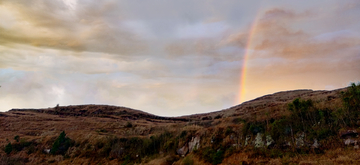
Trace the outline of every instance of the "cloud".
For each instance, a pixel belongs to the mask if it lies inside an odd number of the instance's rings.
[[[221,43],[222,47],[233,46],[243,48],[248,45],[249,56],[247,72],[246,88],[248,92],[245,100],[256,97],[256,93],[263,92],[269,94],[281,90],[288,90],[301,88],[314,89],[323,89],[331,82],[333,89],[342,87],[348,85],[349,81],[358,81],[358,75],[360,68],[357,64],[360,62],[360,36],[358,31],[347,29],[345,30],[341,27],[333,29],[332,24],[336,25],[335,21],[330,24],[321,24],[322,19],[327,20],[322,14],[321,18],[316,12],[308,10],[304,12],[296,12],[292,10],[279,8],[273,8],[263,12],[259,17],[254,29],[240,30],[239,32],[231,34],[224,38]],[[339,13],[328,15],[336,20],[344,15],[344,11],[336,11]],[[250,34],[250,30],[254,32],[250,43],[248,43]],[[358,18],[354,15],[347,18],[354,21]],[[311,29],[314,20],[320,23]]]
[[[46,1],[40,0],[30,3],[18,0],[16,1],[6,1],[1,4],[1,8],[7,9],[5,13],[0,13],[0,18],[10,15],[16,20],[11,27],[0,27],[0,41],[3,45],[20,44],[25,44],[40,47],[50,48],[62,50],[69,50],[79,52],[86,51],[111,53],[120,55],[131,54],[138,54],[146,49],[146,43],[140,36],[135,34],[131,29],[114,25],[114,22],[121,22],[120,16],[113,16],[105,17],[110,13],[117,9],[108,3],[98,4],[96,8],[92,5],[84,5],[80,6],[74,11],[67,6],[63,1]]]
[[[178,38],[210,38],[218,36],[225,32],[225,31],[230,27],[223,22],[221,22],[217,21],[219,22],[214,22],[200,23],[191,25],[183,26],[185,27],[180,27],[177,29],[177,33],[176,33]]]
[[[302,30],[295,30],[291,28],[291,24],[296,24],[299,18],[304,19],[302,15],[297,15],[293,13],[287,12],[279,12],[283,10],[276,9],[276,14],[272,15],[274,10],[270,10],[272,14],[270,14],[272,18],[268,17],[269,13],[270,12],[266,12],[265,19],[260,19],[259,23],[256,28],[257,28],[257,35],[261,36],[257,38],[256,45],[254,49],[258,51],[266,52],[266,55],[273,57],[290,58],[296,59],[309,58],[329,57],[335,54],[335,55],[339,53],[339,50],[346,51],[357,46],[360,42],[360,38],[347,36],[342,36],[338,37],[328,40],[319,41],[314,39],[313,35]]]
[[[241,2],[234,0],[217,2],[185,0],[180,2],[174,1],[124,1],[108,0],[104,1],[78,0],[74,1],[62,0],[54,1],[36,0],[32,1],[15,0],[11,1],[0,1],[0,86],[0,104],[3,111],[18,106],[25,108],[75,104],[110,104],[131,107],[162,115],[179,115],[219,110],[234,105],[238,91],[242,68],[247,64],[247,99],[282,90],[305,88],[320,89],[345,87],[350,80],[358,80],[359,66],[359,36],[357,16],[359,12],[356,5],[345,7],[349,1],[343,4],[333,1],[325,1],[310,3],[283,1],[271,2],[261,1]],[[258,19],[255,28],[251,29],[256,14]],[[244,61],[245,53],[249,53],[248,61]],[[251,30],[254,37],[249,38]]]

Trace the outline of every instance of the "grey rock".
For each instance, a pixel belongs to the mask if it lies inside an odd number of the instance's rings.
[[[295,142],[297,147],[301,147],[305,145],[304,139],[305,137],[305,133],[303,132],[301,133],[297,136],[297,137]]]
[[[256,148],[264,147],[264,141],[262,139],[262,134],[261,133],[257,133],[257,135],[255,139],[254,144]]]
[[[311,148],[319,148],[320,144],[318,143],[317,139],[314,139],[314,143],[312,144]]]
[[[274,141],[270,135],[267,135],[266,138],[266,146],[268,147],[273,144],[274,144]]]
[[[180,156],[185,156],[188,152],[189,150],[188,145],[184,145],[183,147],[177,150],[177,154],[182,155]]]
[[[192,137],[192,139],[188,144],[189,148],[189,152],[193,151],[194,149],[198,149],[200,146],[200,137],[198,136],[194,137]]]
[[[44,149],[44,152],[48,154],[50,153],[50,149]]]
[[[246,136],[245,140],[245,144],[243,145],[247,146],[248,144],[248,142],[251,138],[251,136],[247,135],[249,136]]]
[[[352,140],[354,139],[349,138],[347,139],[346,140],[345,138],[344,143],[346,146],[351,145],[356,145],[357,143],[357,141]]]

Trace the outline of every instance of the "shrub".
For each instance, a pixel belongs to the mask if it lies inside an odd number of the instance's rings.
[[[360,111],[359,113],[360,105],[360,83],[357,84],[357,85],[354,83],[352,83],[345,92],[342,92],[341,94],[343,102],[345,108],[342,117],[342,118],[346,120],[344,122],[349,126],[356,126],[360,125],[356,123],[360,116]]]
[[[232,123],[237,124],[241,123],[245,123],[247,121],[241,118],[234,118],[232,121]]]
[[[249,130],[253,135],[257,135],[255,134],[263,132],[265,131],[265,123],[258,122],[256,123],[251,123],[249,129]]]
[[[132,123],[131,122],[127,122],[126,126],[124,127],[129,128],[133,127]]]
[[[56,154],[60,154],[64,155],[66,151],[67,151],[69,147],[73,145],[74,143],[70,138],[66,137],[66,135],[64,131],[63,131],[55,141],[52,146],[51,151],[50,149],[50,153],[55,155]]]
[[[176,154],[172,154],[167,158],[166,158],[165,162],[162,164],[166,165],[170,165],[175,164],[173,163],[179,160],[179,156],[175,155]]]
[[[193,165],[194,163],[194,162],[190,156],[188,156],[184,158],[183,161],[183,165]]]
[[[201,153],[201,158],[207,162],[210,162],[208,163],[212,162],[212,160],[215,154],[215,152],[212,148],[208,147],[207,147],[203,149]]]
[[[226,131],[225,132],[226,137],[227,136],[233,133],[234,133],[234,132],[231,127],[227,127]]]
[[[19,142],[20,138],[17,134],[14,138],[15,141],[18,142]]]
[[[212,164],[216,165],[222,163],[222,162],[224,158],[224,152],[222,150],[218,150],[215,154],[212,161]]]
[[[183,130],[180,135],[179,137],[181,138],[185,138],[187,135],[187,131],[185,130]]]
[[[11,144],[12,143],[8,143],[5,147],[5,150],[4,150],[6,154],[10,154],[12,152],[13,148]]]
[[[21,151],[22,150],[26,147],[30,147],[28,146],[32,145],[32,142],[29,142],[23,139],[21,139],[19,143],[13,143],[12,145],[14,150],[15,149],[17,151]]]
[[[217,151],[209,147],[205,147],[207,148],[204,148],[200,154],[201,158],[206,161],[206,162],[211,163],[214,165],[220,164],[223,161],[224,157],[224,152],[220,149],[217,150]]]

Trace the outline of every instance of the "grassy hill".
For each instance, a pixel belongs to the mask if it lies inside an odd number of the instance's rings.
[[[0,114],[0,164],[165,164],[307,164],[358,164],[360,159],[360,153],[357,142],[360,123],[360,85],[353,84],[349,87],[331,91],[296,90],[280,92],[258,98],[230,108],[215,112],[178,117],[162,117],[129,108],[104,105],[83,105],[61,106],[43,109],[14,109]]]

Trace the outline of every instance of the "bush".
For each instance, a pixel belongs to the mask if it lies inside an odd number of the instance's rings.
[[[237,124],[241,123],[245,123],[247,121],[241,118],[234,118],[232,121],[232,123]]]
[[[183,161],[183,165],[193,165],[194,163],[194,162],[190,156],[188,156],[184,158]]]
[[[14,138],[15,141],[18,142],[19,142],[20,138],[17,134]]]
[[[167,159],[166,157],[165,163],[164,161],[163,165],[170,165],[175,164],[173,163],[179,160],[179,156],[175,155],[176,154],[171,154]]]
[[[265,128],[265,124],[261,123],[253,123],[251,124],[249,129],[252,134],[253,132],[253,135],[256,135],[258,133],[264,132]]]
[[[129,128],[133,127],[132,123],[131,122],[127,122],[126,126],[124,127]]]
[[[54,154],[59,154],[64,155],[70,146],[72,146],[74,143],[70,138],[66,137],[66,135],[64,131],[63,131],[55,141],[53,144],[52,149],[51,147],[50,153],[56,155]]]
[[[359,110],[360,108],[360,83],[357,84],[357,85],[354,83],[352,83],[345,92],[342,92],[341,94],[344,106],[345,107],[344,112],[342,116],[345,120],[345,123],[349,126],[353,127],[354,126],[359,126],[359,124],[357,124],[357,120],[359,120],[360,114]]]
[[[202,159],[209,163],[212,163],[214,165],[220,164],[223,161],[224,157],[224,152],[220,149],[217,150],[217,151],[209,147],[207,147],[203,149],[201,155],[200,155]]]
[[[215,154],[213,158],[212,164],[216,165],[222,163],[222,162],[224,158],[224,152],[222,150],[218,150]]]
[[[8,143],[5,147],[5,150],[4,150],[6,154],[10,154],[12,152],[13,148],[11,144],[12,143]]]
[[[187,135],[187,131],[185,130],[183,130],[180,135],[179,137],[181,138],[185,138]]]
[[[231,127],[227,127],[226,131],[225,132],[226,137],[227,136],[233,133],[234,133],[234,132]]]
[[[26,147],[30,147],[28,146],[32,145],[32,142],[29,142],[23,139],[21,139],[19,143],[13,143],[12,145],[13,149],[17,150],[15,151],[20,151],[24,149]]]

